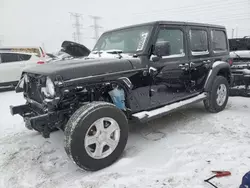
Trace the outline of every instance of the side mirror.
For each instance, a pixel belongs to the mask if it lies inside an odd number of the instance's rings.
[[[154,50],[154,55],[159,56],[157,57],[168,56],[171,54],[171,47],[169,42],[167,41],[160,41],[156,43]]]

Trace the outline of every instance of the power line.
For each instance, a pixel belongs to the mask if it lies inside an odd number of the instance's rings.
[[[72,26],[76,29],[74,33],[73,34],[73,40],[76,42],[81,43],[81,38],[82,32],[81,34],[82,24],[80,24],[80,19],[82,19],[82,14],[78,13],[71,13],[70,11],[70,15],[72,19],[72,16],[75,22]]]
[[[231,8],[235,10],[235,6],[244,4],[247,1],[245,0],[238,0],[238,1],[231,4],[229,3],[215,1],[211,2],[210,0],[209,4],[195,4],[188,6],[179,6],[174,8],[162,9],[152,11],[148,12],[144,12],[132,14],[129,15],[132,16],[139,16],[152,15],[161,13],[168,14],[176,13],[177,14],[190,12],[188,13],[195,13],[195,15],[197,11],[203,12],[205,10],[214,11],[216,7],[218,9],[219,9],[223,8],[228,11],[228,8]]]
[[[95,36],[92,38],[96,40],[94,41],[97,41],[99,37],[99,29],[102,28],[98,23],[98,20],[102,19],[100,18],[102,17],[94,16],[90,15],[89,17],[93,19],[93,25],[89,27],[95,28],[94,29]]]

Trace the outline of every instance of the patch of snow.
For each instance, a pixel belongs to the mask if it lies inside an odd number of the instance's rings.
[[[9,110],[9,105],[16,105],[24,103],[22,95],[17,94],[12,91],[0,93],[1,104],[0,107],[1,116],[0,121],[0,148],[1,152],[0,157],[0,187],[3,188],[80,188],[84,187],[89,188],[160,188],[164,187],[169,188],[200,188],[211,187],[203,180],[213,175],[210,170],[229,170],[232,174],[231,176],[214,179],[211,181],[219,187],[235,188],[239,187],[242,178],[245,173],[249,171],[250,157],[249,142],[250,144],[250,131],[249,126],[250,118],[249,114],[250,106],[250,98],[233,97],[229,98],[229,102],[225,110],[217,114],[206,112],[202,103],[198,103],[146,124],[135,124],[131,125],[132,130],[129,135],[128,143],[123,154],[120,159],[108,168],[95,172],[87,172],[79,169],[67,156],[64,150],[63,145],[64,134],[60,131],[52,133],[50,139],[45,139],[35,131],[26,130],[21,117],[17,116],[11,116]]]
[[[118,58],[119,56],[118,54],[114,54],[108,52],[110,51],[111,52],[113,51],[111,50],[108,51],[99,51],[101,52],[100,56],[98,53],[90,53],[88,56],[88,58],[93,58],[97,59],[100,58],[98,59],[103,58]],[[122,58],[130,58],[133,56],[123,53],[121,53]]]
[[[241,85],[237,86],[231,87],[231,89],[246,89],[246,86],[244,85]]]

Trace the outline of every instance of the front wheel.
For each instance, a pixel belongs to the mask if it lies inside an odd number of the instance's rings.
[[[208,93],[208,97],[205,101],[204,99],[204,105],[207,111],[208,110],[210,112],[216,113],[221,111],[224,110],[227,104],[229,95],[229,84],[226,78],[222,76],[217,76],[214,81],[213,84],[211,91]]]
[[[126,145],[128,136],[128,121],[125,115],[121,110],[117,108],[112,104],[104,102],[94,102],[86,105],[78,109],[72,116],[69,120],[65,128],[65,151],[74,162],[81,168],[86,170],[93,171],[99,170],[108,166],[115,162],[121,155]]]

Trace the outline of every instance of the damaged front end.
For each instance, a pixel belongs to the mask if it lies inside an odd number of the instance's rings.
[[[241,56],[233,59],[233,65],[231,66],[231,70],[233,78],[231,89],[230,93],[231,93],[232,96],[250,96],[250,92],[249,88],[250,84],[250,51],[249,53],[249,57],[246,57],[242,58]]]
[[[16,92],[23,92],[24,97],[26,100],[26,104],[15,106],[10,106],[10,110],[12,115],[18,114],[23,117],[26,127],[31,130],[35,130],[41,133],[43,137],[48,138],[51,132],[58,129],[64,130],[66,124],[73,113],[81,106],[94,101],[104,101],[112,103],[125,112],[129,113],[128,104],[126,104],[125,94],[122,83],[126,84],[126,79],[122,78],[112,82],[98,82],[91,83],[91,81],[82,83],[75,82],[71,84],[63,80],[58,76],[53,80],[48,76],[31,73],[24,73],[16,88]],[[131,86],[129,83],[127,87]]]
[[[57,107],[60,100],[60,97],[56,91],[56,87],[50,78],[46,76],[31,74],[24,73],[21,78],[16,88],[16,92],[23,92],[24,97],[26,100],[26,104],[15,106],[10,106],[10,111],[12,115],[18,114],[23,117],[26,127],[31,130],[33,129],[41,133],[42,133],[43,137],[48,138],[51,132],[56,129],[61,129],[65,123],[66,119],[64,115],[69,114],[70,108],[65,109],[61,110]]]

